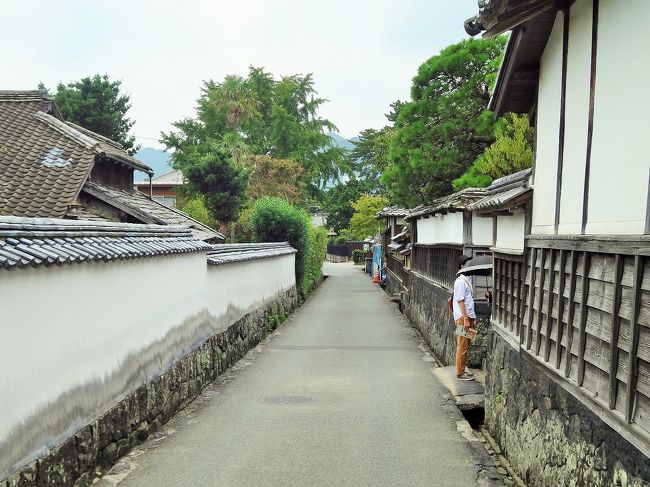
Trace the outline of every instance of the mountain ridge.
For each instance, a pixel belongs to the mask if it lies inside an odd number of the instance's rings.
[[[154,176],[159,176],[172,170],[171,163],[172,153],[163,150],[150,147],[144,147],[134,154],[134,157],[149,166],[154,170]],[[345,138],[339,134],[334,132],[332,132],[327,134],[334,143],[334,147],[339,147],[348,150],[352,150],[354,147],[354,141],[358,140],[358,137],[354,137],[350,139]]]

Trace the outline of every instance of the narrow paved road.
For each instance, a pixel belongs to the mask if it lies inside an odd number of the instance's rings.
[[[332,277],[275,334],[250,353],[221,380],[208,388],[199,399],[120,463],[96,485],[125,487],[138,486],[445,486],[497,485],[490,480],[492,469],[482,467],[491,462],[481,443],[472,440],[461,415],[444,397],[446,391],[430,371],[436,366],[421,344],[418,336],[381,291],[359,269],[347,264],[326,264],[325,272]]]

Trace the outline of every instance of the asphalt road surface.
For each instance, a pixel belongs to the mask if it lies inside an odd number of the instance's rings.
[[[362,271],[349,264],[325,264],[325,273],[331,275],[321,287],[291,318],[157,433],[121,461],[95,485],[99,487],[172,486],[446,486],[503,485],[495,475],[490,458],[457,409],[445,398],[446,390],[432,373],[435,363],[418,336],[388,298]]]

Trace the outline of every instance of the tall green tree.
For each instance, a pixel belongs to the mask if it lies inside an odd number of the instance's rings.
[[[243,156],[248,150],[240,131],[242,124],[255,113],[259,103],[246,80],[240,76],[228,75],[209,92],[209,98],[214,107],[216,112],[222,114],[225,118],[228,129],[222,135],[223,147],[231,152],[237,161],[241,161]]]
[[[355,238],[363,239],[369,236],[374,236],[380,232],[382,225],[380,221],[375,218],[376,214],[382,209],[388,205],[388,200],[380,196],[375,196],[363,195],[356,201],[352,205],[355,211],[350,220],[350,229]]]
[[[118,142],[131,154],[135,153],[139,148],[135,143],[135,137],[129,133],[134,123],[126,114],[131,107],[129,94],[121,92],[121,80],[112,81],[107,75],[94,74],[94,76],[82,78],[81,80],[65,84],[59,83],[53,97],[64,119]]]
[[[323,209],[328,215],[327,219],[328,225],[338,232],[349,227],[351,218],[355,211],[352,205],[364,194],[370,194],[373,188],[373,182],[367,180],[351,179],[347,181],[339,183],[326,191],[323,200]]]
[[[463,174],[489,144],[494,141],[492,116],[486,109],[490,96],[489,87],[497,70],[505,42],[504,37],[490,40],[469,39],[448,47],[422,64],[413,80],[411,92],[411,101],[400,107],[396,118],[395,133],[390,145],[389,162],[381,178],[395,203],[410,207],[429,202],[453,191],[452,181]]]
[[[250,174],[242,165],[238,163],[227,153],[221,150],[215,150],[211,153],[204,156],[195,164],[187,167],[184,173],[190,194],[201,195],[206,207],[213,218],[224,224],[235,221],[246,202],[246,191],[248,180]]]
[[[381,184],[380,177],[388,165],[389,161],[388,157],[391,141],[394,136],[395,132],[392,127],[385,127],[381,130],[367,129],[361,132],[359,137],[349,155],[351,160],[350,164],[355,175],[360,179],[367,182],[370,186],[369,192],[376,193],[380,192],[384,189]]]
[[[534,132],[529,123],[528,115],[519,115],[510,113],[499,119],[495,126],[495,140],[465,173],[453,182],[454,189],[458,190],[469,187],[481,187],[488,186],[493,180],[522,170],[531,167],[533,162],[533,144]]]
[[[162,140],[168,149],[174,149],[173,160],[175,167],[182,168],[187,166],[215,142],[232,146],[234,140],[237,146],[249,154],[297,161],[303,167],[303,179],[306,196],[320,196],[326,181],[338,178],[340,166],[344,163],[342,150],[336,147],[326,133],[336,129],[333,123],[319,115],[319,109],[326,100],[317,96],[312,75],[295,75],[276,78],[262,68],[250,67],[247,77],[228,76],[223,82],[205,81],[197,105],[196,117],[175,122],[173,131],[162,135]]]

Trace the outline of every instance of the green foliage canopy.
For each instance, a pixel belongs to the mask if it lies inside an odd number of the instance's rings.
[[[183,170],[214,145],[228,149],[240,161],[245,154],[268,156],[277,159],[289,159],[301,163],[303,170],[303,187],[310,196],[320,195],[322,187],[326,181],[339,176],[339,168],[343,162],[343,151],[335,146],[325,131],[337,130],[332,122],[319,116],[318,112],[325,100],[317,96],[312,75],[294,75],[277,78],[262,69],[250,66],[247,77],[227,76],[223,82],[204,81],[197,105],[196,117],[183,119],[173,124],[175,129],[161,137],[168,150],[174,148],[173,167]]]
[[[249,176],[249,172],[233,160],[230,155],[216,149],[212,153],[202,156],[196,164],[186,168],[185,174],[190,194],[202,194],[206,206],[212,217],[223,223],[228,223],[236,220],[239,212],[247,200],[245,192]]]
[[[350,220],[350,229],[353,235],[359,239],[364,239],[369,236],[375,236],[380,230],[382,226],[381,222],[375,218],[377,212],[378,212],[388,205],[388,200],[380,196],[375,196],[363,195],[356,201],[352,205],[355,211]]]
[[[493,140],[493,124],[491,115],[486,109],[489,98],[489,87],[497,70],[505,39],[481,40],[469,39],[448,47],[422,64],[413,80],[410,102],[398,109],[394,135],[391,140],[388,164],[381,179],[395,203],[410,207],[429,202],[452,191],[452,181],[462,175]]]
[[[121,80],[111,81],[107,75],[96,74],[91,77],[85,77],[80,80],[66,84],[59,83],[53,97],[64,119],[118,142],[132,155],[140,148],[135,145],[135,136],[128,134],[135,122],[125,115],[131,107],[129,95],[121,92]]]
[[[189,215],[192,218],[213,228],[218,227],[217,223],[211,215],[208,209],[205,205],[202,195],[195,195],[195,196],[187,200],[183,206],[182,211]]]
[[[485,151],[470,168],[467,172],[453,182],[454,189],[458,190],[469,187],[484,187],[489,185],[492,180],[523,170],[532,166],[533,160],[533,140],[534,132],[529,123],[527,115],[508,114],[498,120],[495,127],[496,139]]]
[[[352,204],[359,199],[362,195],[371,193],[373,184],[367,180],[352,179],[338,184],[327,190],[323,199],[323,209],[328,215],[328,225],[332,227],[335,231],[339,232],[349,226],[350,220],[355,211]]]
[[[312,263],[310,259],[311,252],[310,247],[312,240],[310,236],[310,228],[311,224],[309,216],[306,211],[293,205],[282,199],[271,197],[265,197],[256,201],[253,207],[251,215],[251,225],[254,242],[287,242],[298,251],[295,259],[296,282],[302,297],[305,298],[313,285],[311,281],[313,274]],[[321,236],[314,236],[313,239],[318,240]],[[327,237],[325,232],[325,246]]]

